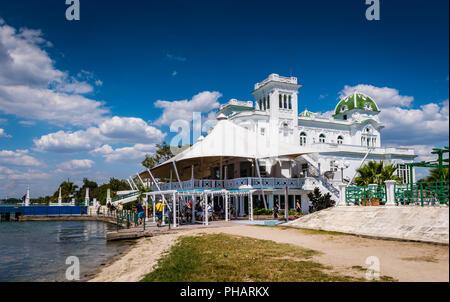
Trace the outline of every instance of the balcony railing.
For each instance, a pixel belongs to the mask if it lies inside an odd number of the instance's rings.
[[[162,191],[171,190],[179,190],[208,189],[219,189],[236,190],[243,186],[250,186],[258,190],[261,186],[261,179],[256,177],[246,177],[244,178],[240,178],[225,180],[214,180],[204,179],[200,180],[196,179],[181,182],[181,188],[178,182],[159,184],[159,186]],[[262,178],[262,184],[264,189],[281,189],[287,187],[290,189],[300,189],[304,186],[305,178]],[[156,186],[150,187],[155,191],[157,190]]]

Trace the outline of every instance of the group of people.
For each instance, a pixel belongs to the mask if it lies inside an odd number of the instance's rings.
[[[274,204],[274,210],[273,212],[274,218],[278,218],[280,207],[278,201],[278,200],[276,197]],[[297,213],[301,213],[301,207],[299,199],[296,199],[296,211]]]

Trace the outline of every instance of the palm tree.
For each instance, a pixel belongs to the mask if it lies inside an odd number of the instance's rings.
[[[65,200],[69,198],[76,190],[79,187],[73,183],[69,181],[63,181],[60,186],[62,195],[62,199]],[[58,189],[53,195],[53,199],[57,199],[57,198],[59,194],[59,186]]]
[[[397,167],[393,164],[385,165],[383,161],[378,162],[374,161],[370,161],[365,165],[361,167],[357,170],[358,175],[354,180],[358,186],[366,186],[370,184],[384,185],[384,181],[389,180],[394,180],[398,183],[401,183],[402,179],[395,174]]]
[[[436,182],[440,181],[439,168],[434,168],[430,170],[430,173],[426,178],[422,179],[421,179],[417,182]],[[443,181],[448,181],[449,179],[449,168],[443,168]]]

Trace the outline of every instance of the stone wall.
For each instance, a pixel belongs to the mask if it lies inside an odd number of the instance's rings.
[[[374,206],[372,207],[347,206],[343,207],[335,207],[320,211],[300,218],[285,224],[292,227],[332,231],[379,238],[416,241],[443,244],[449,244],[449,207],[443,207],[398,206]]]

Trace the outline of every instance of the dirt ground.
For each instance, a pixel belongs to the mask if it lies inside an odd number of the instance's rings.
[[[366,259],[372,255],[379,259],[381,275],[388,276],[400,281],[440,281],[449,282],[449,247],[422,243],[392,241],[363,238],[349,235],[332,235],[324,233],[312,232],[297,229],[273,227],[263,227],[235,224],[230,226],[210,228],[181,230],[176,233],[148,238],[140,239],[134,247],[122,257],[106,267],[90,281],[139,281],[147,274],[152,271],[154,266],[163,253],[169,251],[171,247],[179,236],[186,235],[195,235],[203,233],[224,233],[266,240],[270,240],[281,243],[287,243],[319,251],[321,255],[314,256],[312,260],[332,267],[332,271],[359,277],[365,277]]]

